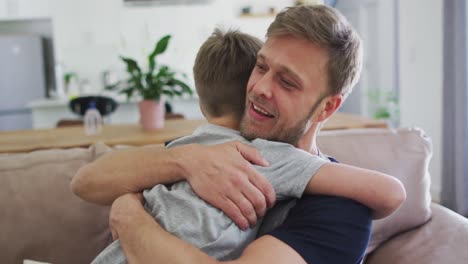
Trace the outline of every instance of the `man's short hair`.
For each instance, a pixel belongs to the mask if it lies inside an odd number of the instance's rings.
[[[243,113],[245,105],[246,86],[252,71],[255,65],[257,54],[264,42],[255,37],[233,30],[223,32],[219,29],[215,29],[211,36],[203,43],[198,52],[193,69],[196,89],[204,112],[212,117],[218,117],[228,114],[234,114],[240,119]]]
[[[274,21],[269,27],[267,33],[267,38],[284,35],[292,35],[292,36],[306,39],[324,49],[328,52],[329,60],[327,65],[328,81],[328,90],[331,95],[341,94],[345,97],[350,93],[353,87],[357,82],[361,73],[363,56],[362,45],[360,37],[344,16],[335,9],[324,5],[302,5],[288,8],[279,13],[276,17]]]

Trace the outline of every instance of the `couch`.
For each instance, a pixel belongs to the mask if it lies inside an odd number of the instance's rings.
[[[0,225],[0,263],[20,264],[26,259],[55,263],[89,263],[111,240],[108,224],[109,208],[84,202],[71,193],[69,183],[78,168],[113,149],[102,144],[96,144],[91,147],[61,150],[56,149],[17,154],[0,154],[0,206],[1,210]],[[407,199],[399,210],[385,219],[374,221],[371,240],[367,252],[365,264],[406,263],[468,263],[468,220],[450,210],[432,202],[429,191],[430,179],[428,168],[432,151],[430,139],[419,129],[364,129],[362,130],[343,130],[321,132],[318,140],[320,149],[344,163],[381,171],[399,178],[403,183],[407,191]]]

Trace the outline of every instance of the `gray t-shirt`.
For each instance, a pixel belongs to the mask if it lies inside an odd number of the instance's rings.
[[[236,224],[220,210],[210,205],[196,195],[186,180],[168,186],[162,185],[157,185],[151,189],[145,190],[143,194],[146,201],[145,208],[165,230],[190,243],[218,260],[229,260],[238,258],[249,243],[255,239],[260,223],[256,226],[245,231],[240,230]],[[173,141],[168,147],[172,147],[194,143],[209,145],[218,144],[236,140],[255,147],[271,165],[267,167],[255,166],[258,171],[265,176],[274,188],[278,200],[301,197],[307,185],[311,178],[321,166],[329,161],[293,147],[292,145],[260,139],[256,139],[250,142],[243,138],[238,131],[215,125],[210,124],[198,127],[192,135]],[[125,263],[125,259],[118,243],[114,242],[95,259],[92,263]]]

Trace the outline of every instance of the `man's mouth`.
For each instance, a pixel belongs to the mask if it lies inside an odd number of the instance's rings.
[[[270,118],[274,117],[274,115],[270,113],[265,109],[253,103],[251,103],[251,108],[253,111],[255,113],[263,117],[267,117]]]

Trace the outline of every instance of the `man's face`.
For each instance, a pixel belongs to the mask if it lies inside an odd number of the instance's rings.
[[[303,39],[287,36],[276,36],[268,39],[258,54],[257,63],[251,75],[247,85],[246,106],[244,115],[241,124],[241,134],[248,139],[260,138],[289,143],[295,145],[304,133],[307,125],[315,110],[319,107],[321,100],[327,92],[327,68],[328,56],[325,50]]]

